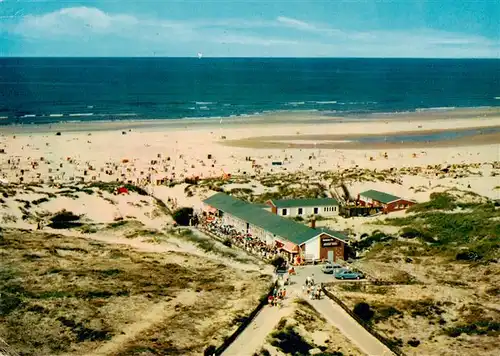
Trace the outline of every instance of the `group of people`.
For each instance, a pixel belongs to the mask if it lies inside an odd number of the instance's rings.
[[[257,255],[267,260],[273,260],[279,253],[279,249],[275,246],[269,246],[264,242],[257,238],[252,237],[250,234],[245,234],[239,233],[233,226],[222,224],[216,221],[203,221],[202,227],[209,232],[216,235],[221,238],[228,238],[233,244],[242,248],[252,254]]]
[[[311,275],[313,276],[308,276],[306,279],[305,283],[302,287],[303,293],[307,295],[311,300],[316,299],[318,300],[321,299],[321,284],[317,285],[314,280],[314,274]]]
[[[286,297],[286,288],[281,288],[275,287],[272,294],[268,296],[268,304],[272,306],[282,306],[283,301]]]

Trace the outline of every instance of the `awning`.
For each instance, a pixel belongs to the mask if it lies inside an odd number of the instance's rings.
[[[207,212],[212,213],[216,213],[217,211],[217,209],[210,206],[206,206],[205,209]]]
[[[283,250],[288,252],[291,253],[298,253],[299,250],[297,245],[294,244],[290,242],[285,242],[282,248]]]
[[[275,243],[278,248],[282,248],[284,245],[285,244],[280,241],[276,240]]]

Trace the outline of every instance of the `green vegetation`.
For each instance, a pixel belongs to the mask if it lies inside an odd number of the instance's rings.
[[[491,202],[464,202],[448,193],[437,193],[431,195],[431,201],[413,206],[409,211],[416,213],[402,218],[386,219],[385,224],[403,227],[400,232],[402,237],[411,238],[418,238],[429,245],[433,250],[455,254],[458,260],[487,260],[497,258],[500,254],[500,209],[496,208]],[[457,211],[449,211],[457,208],[466,209]],[[466,195],[471,196],[471,192]]]
[[[141,229],[137,230],[131,231],[125,234],[124,237],[131,239],[139,237],[139,236],[144,237],[152,237],[161,236],[165,237],[165,235],[154,229]]]
[[[191,221],[193,217],[194,211],[192,207],[182,207],[178,209],[171,215],[176,223],[182,226],[189,226]]]
[[[300,334],[296,332],[292,326],[288,326],[283,329],[275,331],[271,335],[272,339],[271,344],[272,345],[280,350],[284,353],[288,355],[300,356],[301,355],[308,355],[310,350],[314,348],[311,344],[304,339]]]
[[[445,334],[452,337],[457,337],[462,334],[473,335],[486,335],[498,337],[500,334],[500,322],[487,320],[489,321],[481,321],[475,322],[468,324],[463,324],[445,329]]]
[[[250,261],[247,257],[240,257],[236,251],[221,244],[221,247],[215,240],[210,238],[206,238],[196,234],[192,230],[185,228],[181,228],[183,229],[171,230],[167,233],[185,240],[194,244],[206,252],[216,254],[221,256],[228,257],[240,262],[245,263]]]
[[[45,197],[43,198],[42,198],[35,200],[31,202],[34,205],[38,205],[45,202],[48,202],[49,200],[49,199]]]
[[[352,243],[351,247],[355,250],[360,252],[365,250],[373,246],[378,243],[389,241],[393,239],[393,237],[379,230],[374,230],[371,235],[365,235],[359,240]]]
[[[136,186],[132,184],[125,184],[121,182],[93,182],[88,185],[89,188],[97,188],[100,190],[105,191],[111,194],[113,194],[116,190],[116,189],[120,187],[124,187],[129,190],[129,191],[138,193],[138,194],[143,196],[147,196],[149,195],[147,191],[140,187]]]
[[[56,229],[66,229],[83,226],[83,223],[79,222],[80,216],[76,215],[73,213],[64,209],[50,218],[51,223],[48,224],[49,227]]]
[[[360,302],[355,305],[353,309],[353,313],[359,317],[362,321],[368,322],[372,319],[375,313],[374,312],[370,307],[370,305],[364,302]]]
[[[392,317],[397,316],[402,316],[402,312],[396,308],[392,306],[383,305],[377,306],[379,305],[372,305],[371,307],[374,311],[373,322],[378,323],[376,322],[384,321]]]

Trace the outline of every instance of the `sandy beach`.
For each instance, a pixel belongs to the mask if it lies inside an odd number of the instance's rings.
[[[389,119],[381,117],[348,121],[337,119],[326,119],[321,115],[290,113],[255,118],[188,121],[98,122],[72,123],[53,125],[0,127],[0,147],[1,151],[0,177],[9,182],[119,181],[128,181],[145,186],[154,185],[166,180],[182,180],[196,175],[201,178],[220,177],[224,174],[252,176],[258,174],[286,172],[339,170],[354,167],[377,169],[494,162],[500,159],[500,136],[498,132],[482,134],[480,130],[500,128],[500,110],[489,109],[484,111],[476,110],[457,111],[458,118],[442,118],[452,116],[454,112],[422,113],[394,115]],[[477,134],[455,139],[429,142],[352,142],[354,137],[376,135],[387,137],[393,135],[434,134],[451,130],[471,130],[477,130]]]

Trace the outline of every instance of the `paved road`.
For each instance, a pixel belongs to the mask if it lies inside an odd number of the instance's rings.
[[[251,356],[264,345],[266,337],[271,333],[282,317],[290,314],[293,310],[291,304],[295,297],[303,296],[302,291],[302,286],[305,282],[307,276],[314,276],[315,283],[324,283],[334,281],[334,276],[321,273],[321,266],[305,266],[297,268],[297,275],[292,278],[293,284],[287,288],[287,293],[288,297],[283,308],[281,309],[275,307],[265,306],[253,321],[223,354],[225,356]],[[311,305],[324,316],[326,320],[336,327],[357,346],[362,351],[368,355],[373,356],[388,356],[393,354],[389,349],[367,331],[339,306],[328,298],[324,297],[320,300],[310,300]]]

